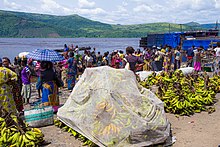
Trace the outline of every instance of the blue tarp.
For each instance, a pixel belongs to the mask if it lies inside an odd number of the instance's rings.
[[[203,40],[199,40],[195,39],[197,40],[184,40],[183,43],[182,49],[184,50],[188,50],[190,48],[194,45],[196,47],[203,46],[205,50],[208,49],[209,46],[211,42],[220,42],[220,40],[216,39],[211,39]]]
[[[168,45],[173,46],[171,47],[176,48],[179,44],[180,46],[181,39],[181,35],[184,35],[184,33],[179,32],[175,32],[173,33],[155,34],[149,34],[147,38],[147,45],[148,47],[157,46],[163,46],[167,44]],[[188,40],[183,40],[183,44],[182,46],[183,50],[187,50],[193,46],[194,45],[196,47],[203,46],[205,50],[208,48],[211,42],[220,42],[220,39],[212,38],[206,38],[208,39],[198,40],[200,39]]]
[[[177,47],[180,43],[181,39],[180,41],[180,35],[183,33],[167,33],[165,34],[164,35],[163,46],[167,44],[168,45],[172,46],[173,48]]]

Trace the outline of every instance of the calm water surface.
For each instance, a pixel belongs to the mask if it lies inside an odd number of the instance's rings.
[[[110,52],[116,49],[125,51],[126,46],[132,46],[136,49],[139,48],[139,42],[140,38],[0,38],[0,57],[6,56],[10,58],[11,60],[21,52],[25,51],[29,52],[35,49],[63,49],[64,44],[71,45],[72,43],[75,47],[77,45],[80,47],[87,47],[89,46],[93,48],[95,47],[97,51],[101,51],[99,52],[104,53],[106,51],[110,51]]]

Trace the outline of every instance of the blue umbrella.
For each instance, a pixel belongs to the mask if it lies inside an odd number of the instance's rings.
[[[35,60],[42,61],[49,61],[53,62],[60,61],[64,60],[64,59],[60,54],[53,50],[45,49],[37,49],[33,51],[26,55],[28,57],[26,58],[31,58]]]

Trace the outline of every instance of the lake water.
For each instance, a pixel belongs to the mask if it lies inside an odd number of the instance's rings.
[[[102,53],[106,52],[104,51],[108,51],[110,52],[117,49],[117,50],[121,50],[125,51],[126,46],[133,46],[135,50],[136,49],[139,48],[139,42],[140,38],[0,38],[0,57],[1,57],[5,56],[10,58],[11,60],[21,52],[25,52],[25,51],[29,52],[34,50],[37,49],[63,49],[64,44],[71,45],[72,43],[75,47],[77,45],[80,47],[86,47],[90,46],[91,48],[95,47],[97,52],[99,51]]]

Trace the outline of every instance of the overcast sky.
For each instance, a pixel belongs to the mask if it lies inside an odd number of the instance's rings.
[[[57,15],[66,15],[77,14],[81,16],[89,19],[111,24],[138,24],[158,22],[183,23],[191,22],[192,21],[202,23],[214,23],[218,20],[220,20],[220,0],[0,0],[0,9],[3,10],[17,11],[46,14]]]

